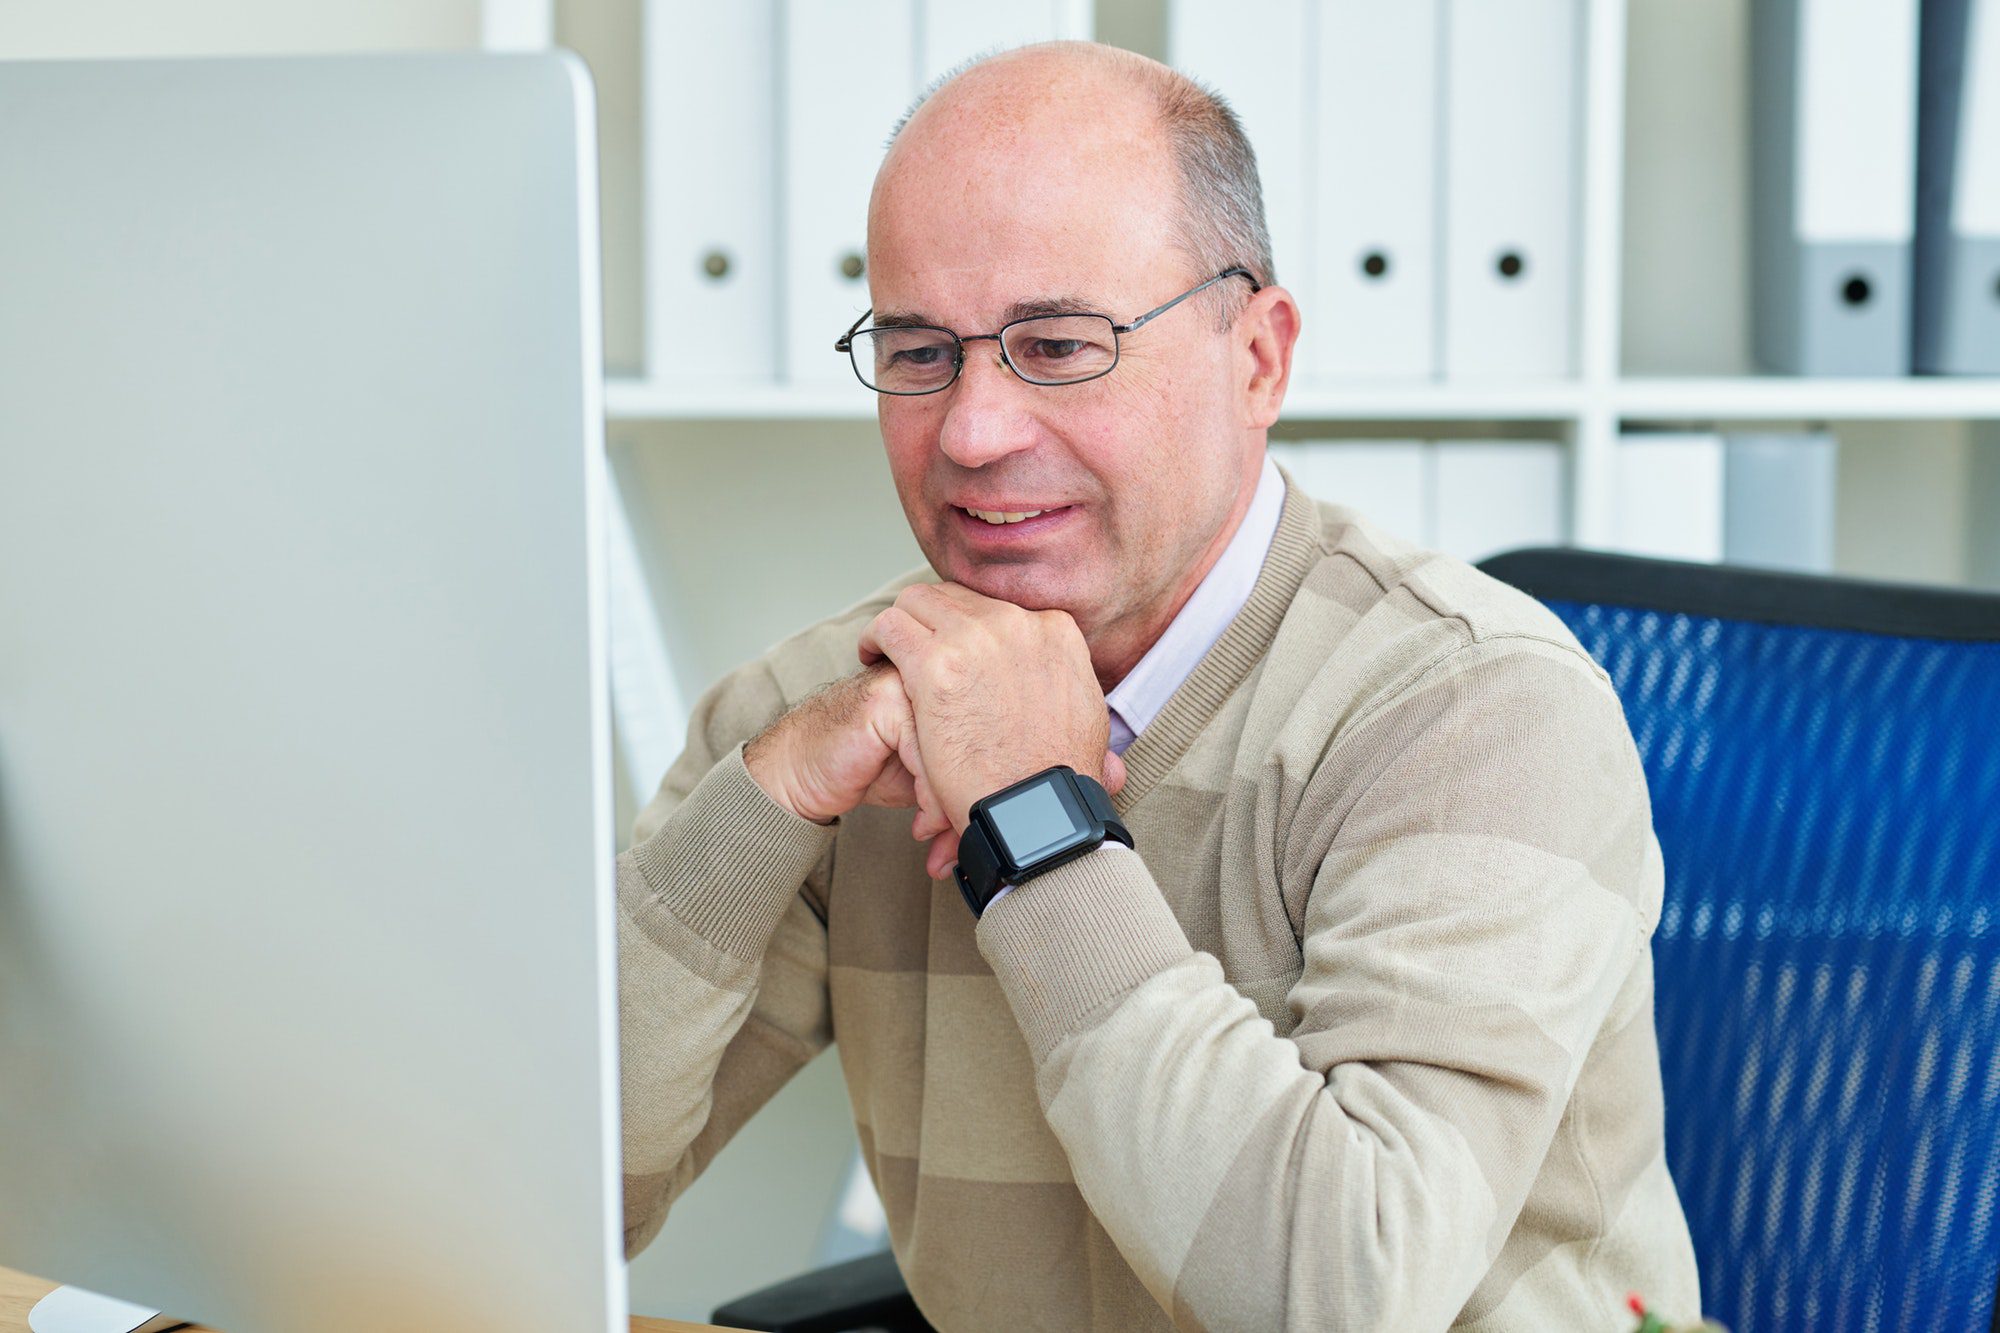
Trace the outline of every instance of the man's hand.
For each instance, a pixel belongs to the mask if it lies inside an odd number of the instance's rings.
[[[885,663],[871,666],[813,692],[751,740],[744,749],[744,767],[773,800],[802,817],[824,825],[864,803],[899,808],[917,807],[912,836],[927,840],[949,826],[925,779],[911,703],[897,669]]]
[[[1081,632],[1066,611],[1031,611],[946,582],[911,585],[865,629],[858,646],[863,663],[893,662],[914,711],[927,790],[949,827],[933,840],[928,870],[939,878],[953,860],[972,802],[1057,763],[1093,776],[1114,792],[1124,783],[1123,763],[1108,749],[1109,715]],[[912,827],[921,838],[929,806]]]

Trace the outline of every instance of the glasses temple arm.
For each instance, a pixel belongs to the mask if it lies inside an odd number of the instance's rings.
[[[1251,283],[1253,294],[1262,290],[1262,285],[1248,270],[1241,267],[1233,267],[1218,274],[1168,302],[1138,317],[1125,325],[1113,325],[1114,333],[1123,334],[1132,331],[1184,301],[1213,285],[1234,276],[1242,276]]]
[[[852,337],[860,330],[863,324],[872,314],[872,307],[862,314],[846,332],[837,339],[833,349],[838,352],[846,352],[850,349]]]

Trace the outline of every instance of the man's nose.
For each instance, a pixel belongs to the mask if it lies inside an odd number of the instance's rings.
[[[1035,427],[1023,396],[1039,391],[1015,375],[1003,362],[999,343],[981,341],[966,344],[964,366],[950,393],[951,401],[941,427],[940,449],[962,467],[975,468],[1031,446]]]

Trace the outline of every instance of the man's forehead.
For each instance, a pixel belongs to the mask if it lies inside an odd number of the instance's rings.
[[[1186,266],[1167,217],[1126,207],[1126,201],[1077,200],[1069,211],[1049,215],[975,199],[962,214],[948,207],[875,211],[869,231],[869,284],[875,310],[927,323],[999,320],[1049,313],[1109,313],[1123,319],[1132,313],[1121,308],[1171,282]]]

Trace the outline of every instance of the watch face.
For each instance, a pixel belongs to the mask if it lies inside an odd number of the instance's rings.
[[[986,806],[986,814],[1003,845],[1003,854],[1018,868],[1091,839],[1091,827],[1064,784],[1053,776]]]

